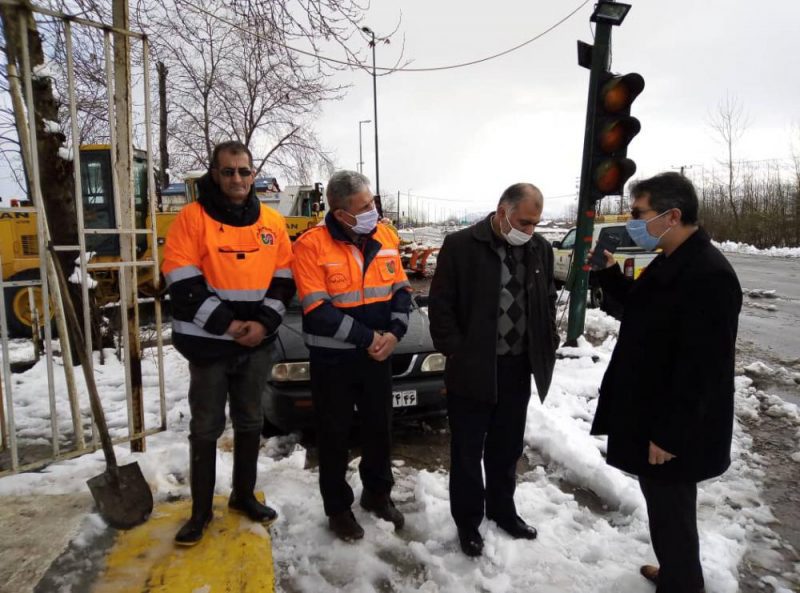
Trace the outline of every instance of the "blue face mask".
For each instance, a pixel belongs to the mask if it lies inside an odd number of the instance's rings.
[[[666,233],[670,231],[672,227],[668,228],[664,233],[657,237],[650,234],[647,228],[648,223],[668,213],[668,210],[648,220],[640,219],[635,219],[627,221],[626,225],[626,229],[633,241],[640,247],[648,251],[652,251],[656,249],[661,239]]]

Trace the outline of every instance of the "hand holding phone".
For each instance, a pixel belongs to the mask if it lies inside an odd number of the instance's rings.
[[[593,271],[601,270],[607,268],[607,260],[605,255],[605,251],[612,253],[614,253],[619,245],[621,240],[620,235],[610,234],[605,234],[599,238],[594,248],[593,253],[588,262],[590,265]]]

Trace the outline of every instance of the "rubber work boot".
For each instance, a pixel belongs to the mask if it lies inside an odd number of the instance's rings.
[[[192,514],[190,519],[183,525],[174,538],[176,544],[184,546],[193,546],[201,540],[205,529],[213,517],[213,499],[215,480],[216,450],[216,441],[206,441],[190,440],[190,483],[192,498]]]
[[[277,519],[277,512],[270,507],[262,504],[254,497],[254,490],[256,482],[257,466],[261,435],[260,430],[251,432],[235,432],[234,437],[234,453],[233,486],[228,505],[231,510],[245,514],[253,521],[262,523],[268,527]]]
[[[366,510],[374,514],[382,519],[393,523],[396,531],[401,529],[404,525],[404,517],[401,512],[397,509],[388,494],[375,494],[364,488],[360,500],[360,505]]]
[[[338,538],[344,541],[350,542],[364,538],[364,530],[357,522],[351,510],[347,510],[329,517],[329,526]]]

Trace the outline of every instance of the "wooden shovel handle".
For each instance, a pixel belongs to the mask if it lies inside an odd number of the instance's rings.
[[[51,253],[51,258],[61,290],[64,312],[70,330],[77,345],[77,353],[83,372],[87,388],[89,392],[91,406],[108,468],[116,473],[117,464],[102,405],[100,399],[91,365],[86,352],[84,335],[69,293],[69,286],[56,251],[50,242],[48,248]],[[70,339],[65,336],[61,339]]]

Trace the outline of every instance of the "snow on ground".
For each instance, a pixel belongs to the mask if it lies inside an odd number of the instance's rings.
[[[589,430],[596,405],[599,384],[616,341],[618,322],[593,309],[586,318],[587,333],[599,347],[583,341],[558,361],[551,392],[543,406],[534,393],[527,418],[526,455],[548,461],[547,469],[539,465],[520,476],[516,499],[520,515],[539,529],[537,541],[513,541],[492,522],[484,521],[485,554],[479,559],[469,559],[460,552],[449,508],[447,471],[420,470],[396,462],[394,498],[408,519],[404,530],[395,535],[391,524],[376,519],[354,504],[354,513],[367,532],[363,541],[351,545],[336,540],[327,528],[317,484],[318,471],[304,469],[306,453],[294,436],[268,439],[259,462],[259,486],[281,517],[271,530],[278,583],[293,591],[365,593],[384,590],[433,592],[505,591],[651,593],[653,588],[638,575],[638,565],[654,562],[643,501],[636,480],[604,464],[605,439],[591,436]],[[752,465],[751,439],[736,421],[732,467],[722,478],[701,484],[698,499],[702,554],[708,593],[736,593],[739,564],[749,546],[761,546],[760,554],[771,554],[768,543],[779,545],[767,524],[774,518],[759,496],[760,471]],[[187,363],[171,348],[165,348],[168,431],[147,439],[147,453],[131,455],[125,447],[116,447],[119,463],[138,461],[158,501],[188,494],[188,444]],[[0,495],[84,491],[86,479],[104,471],[103,455],[99,452],[52,465],[39,472],[0,478]],[[42,442],[50,427],[43,361],[25,373],[15,375],[15,414],[22,444]],[[127,426],[122,366],[110,351],[104,366],[97,365],[97,379],[113,432],[123,435]],[[736,379],[736,410],[740,418],[758,414],[760,400],[748,376]],[[143,361],[144,380],[149,394],[146,407],[147,426],[158,424],[155,359],[149,350]],[[229,493],[232,464],[229,431],[217,455],[217,494]],[[64,430],[71,428],[63,383],[57,367],[59,426]],[[88,546],[97,534],[96,521],[86,521],[86,532],[77,536]],[[349,480],[359,498],[361,488],[356,459],[350,465]],[[797,418],[797,409],[774,402],[774,412]],[[587,504],[576,488],[594,491],[601,504]],[[746,372],[755,374],[773,371],[752,364]],[[779,590],[781,580],[770,576],[772,589]],[[81,405],[88,425],[88,404]]]
[[[737,253],[755,255],[763,255],[777,257],[800,257],[800,247],[777,247],[773,246],[765,249],[760,249],[748,244],[729,241],[720,242],[712,241],[714,245],[718,247],[721,251],[729,253]]]

